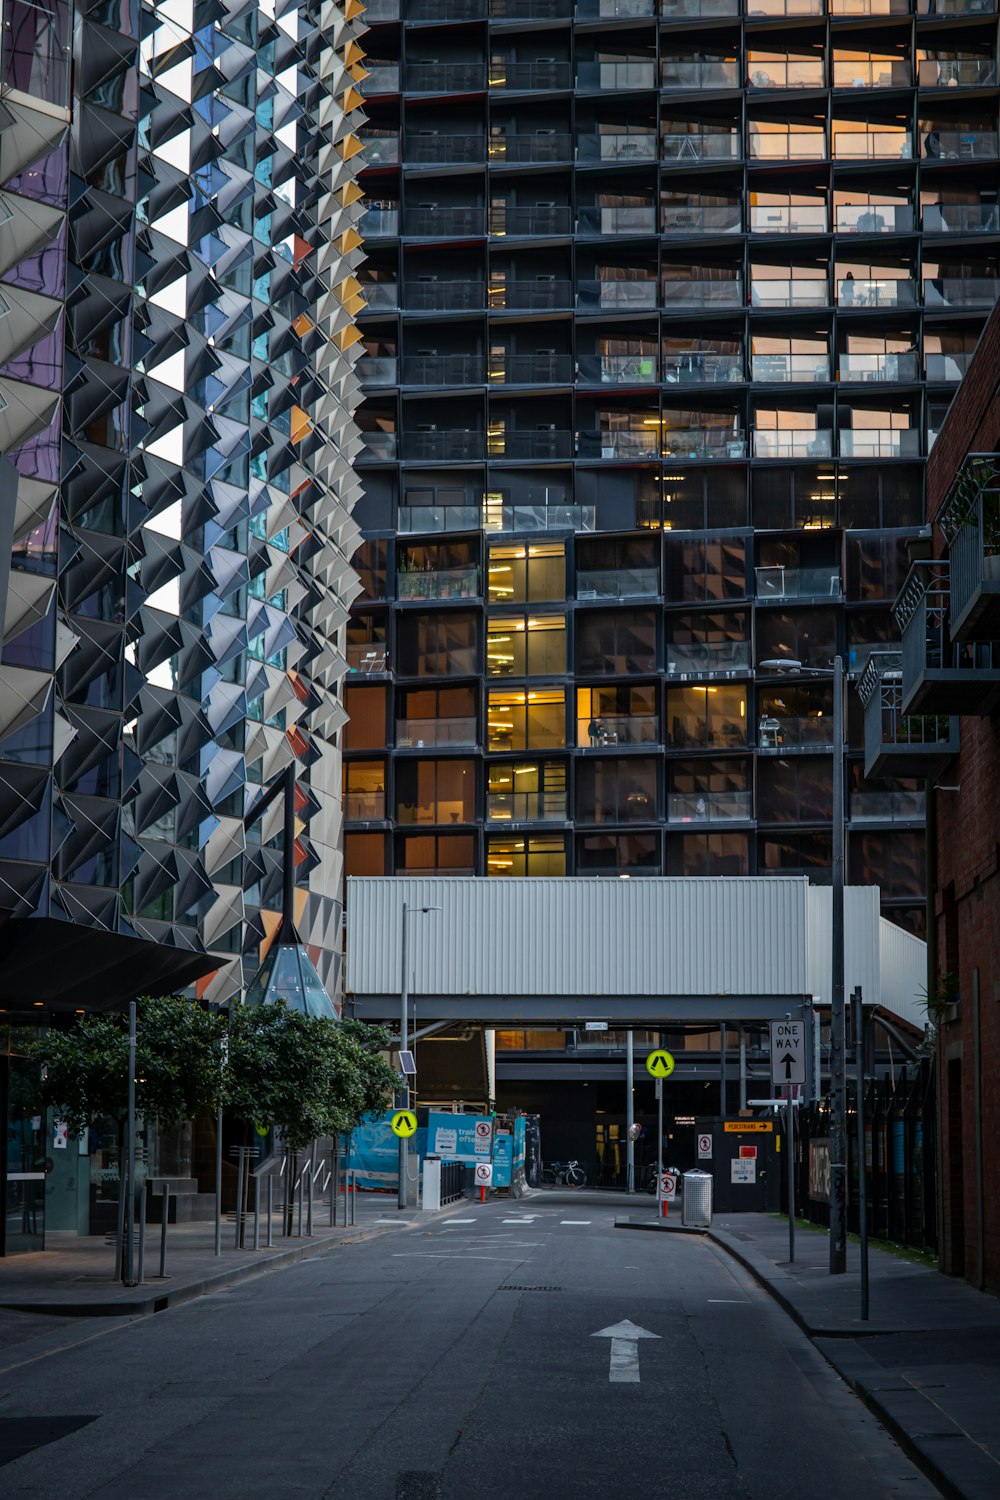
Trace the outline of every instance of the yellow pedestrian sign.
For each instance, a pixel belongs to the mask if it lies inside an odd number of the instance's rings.
[[[400,1110],[395,1113],[391,1122],[392,1131],[399,1137],[408,1138],[416,1132],[417,1126],[416,1114],[410,1110]]]
[[[668,1078],[674,1070],[675,1064],[674,1056],[665,1050],[659,1049],[650,1053],[646,1059],[646,1068],[650,1075],[657,1079]]]

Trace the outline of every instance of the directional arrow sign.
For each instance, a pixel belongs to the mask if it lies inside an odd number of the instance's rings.
[[[611,1338],[609,1383],[640,1383],[638,1344],[639,1339],[656,1339],[660,1337],[626,1319],[616,1325],[608,1327],[595,1333],[591,1337]]]
[[[806,1080],[805,1059],[805,1028],[802,1020],[784,1020],[770,1022],[771,1062],[771,1084],[799,1083],[804,1084]]]

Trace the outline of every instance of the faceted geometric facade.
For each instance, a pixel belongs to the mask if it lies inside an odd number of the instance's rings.
[[[356,377],[350,274],[357,251],[350,117],[358,109],[356,24],[334,4],[241,0],[4,0],[0,122],[0,502],[11,548],[0,677],[0,915],[11,960],[0,983],[2,1005],[111,1006],[137,991],[191,984],[212,1001],[240,995],[280,919],[282,861],[280,800],[245,835],[244,816],[288,762],[296,762],[295,920],[329,993],[339,990],[341,889],[339,761],[341,634],[358,585],[352,570]]]

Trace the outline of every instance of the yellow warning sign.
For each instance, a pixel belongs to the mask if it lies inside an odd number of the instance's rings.
[[[674,1057],[667,1051],[661,1049],[651,1052],[646,1059],[646,1069],[654,1078],[661,1079],[669,1077],[674,1070],[675,1064]]]
[[[773,1133],[773,1121],[726,1121],[724,1125],[724,1133]]]
[[[396,1112],[391,1121],[392,1130],[399,1137],[410,1137],[416,1132],[417,1122],[415,1112],[408,1110],[401,1110]]]

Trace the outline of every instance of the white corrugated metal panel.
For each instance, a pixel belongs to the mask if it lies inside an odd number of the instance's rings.
[[[880,951],[882,982],[882,1006],[922,1030],[927,1023],[926,998],[927,970],[926,942],[883,917],[880,921]]]
[[[865,1004],[881,1004],[881,972],[879,948],[879,888],[875,886],[846,886],[844,892],[844,963],[845,997],[849,996],[856,986],[861,985]],[[832,986],[832,889],[828,886],[810,886],[808,898],[808,934],[809,968],[812,992],[825,1007],[830,1005]]]
[[[566,878],[356,877],[350,879],[347,906],[347,990],[361,996],[399,993],[401,904],[441,906],[442,911],[411,917],[411,994],[596,996],[729,995],[801,996],[811,992],[806,945],[808,884],[803,878],[636,879]]]

